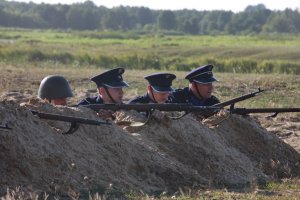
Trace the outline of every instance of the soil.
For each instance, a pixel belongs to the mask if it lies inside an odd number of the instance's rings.
[[[32,97],[29,93],[27,96],[16,94],[5,94],[0,102],[0,119],[2,123],[7,123],[11,130],[0,129],[0,173],[1,197],[6,191],[6,187],[14,188],[21,185],[36,191],[45,191],[51,193],[65,193],[69,191],[86,192],[103,188],[114,188],[118,190],[131,190],[148,192],[167,191],[176,191],[180,188],[213,188],[250,189],[266,182],[276,179],[296,177],[300,175],[300,157],[299,122],[300,116],[296,114],[283,115],[276,118],[268,119],[261,116],[257,117],[249,116],[244,117],[223,112],[202,121],[192,114],[186,116],[178,120],[173,120],[166,118],[162,120],[151,119],[146,125],[138,127],[125,126],[121,121],[145,121],[144,114],[133,111],[116,113],[117,119],[110,125],[97,126],[81,124],[79,128],[75,133],[67,135],[61,134],[69,128],[69,123],[65,122],[41,119],[32,114],[31,110],[49,113],[99,120],[96,112],[86,108],[76,108],[52,105]]]

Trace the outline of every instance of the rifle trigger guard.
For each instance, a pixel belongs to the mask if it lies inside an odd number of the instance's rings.
[[[73,134],[77,129],[78,131],[79,125],[79,124],[73,121],[72,123],[71,121],[71,125],[68,131],[66,132],[61,133],[65,135],[69,134]]]
[[[273,114],[266,117],[268,118],[275,118],[278,114],[278,112],[276,112]]]
[[[3,126],[2,124],[0,128],[8,130],[9,130],[13,129],[7,125],[9,124],[5,123]]]
[[[168,116],[169,119],[176,120],[180,119],[184,117],[191,112],[184,112],[183,114],[177,117]]]
[[[7,125],[9,124],[5,123],[5,129],[11,130],[12,128]]]

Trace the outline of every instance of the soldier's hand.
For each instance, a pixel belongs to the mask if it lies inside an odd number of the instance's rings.
[[[154,110],[152,113],[152,116],[157,119],[160,120],[164,118],[165,118],[165,114],[162,112],[158,110]]]
[[[101,119],[105,119],[105,120],[109,119],[113,120],[115,119],[114,112],[115,111],[109,110],[101,110],[103,109],[99,110],[97,114]]]

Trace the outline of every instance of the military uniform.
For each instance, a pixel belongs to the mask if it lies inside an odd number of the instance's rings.
[[[172,86],[171,88],[172,82],[176,77],[174,74],[166,73],[156,73],[144,77],[148,82],[151,87],[152,87],[154,91],[159,93],[172,92],[173,90]],[[146,94],[134,98],[128,101],[129,104],[138,103],[156,103],[155,100],[152,100],[147,92]]]
[[[147,92],[146,94],[145,94],[141,96],[136,97],[128,101],[129,104],[140,103],[146,103],[144,104],[151,103],[156,103],[152,101]]]
[[[97,104],[102,104],[104,103],[102,99],[101,100],[100,96],[95,96],[97,97],[87,97],[86,99],[82,99],[78,104],[78,105],[82,105]]]
[[[196,106],[211,106],[220,102],[215,96],[211,96],[210,98],[206,99],[199,98],[193,93],[189,87],[187,87],[183,89],[178,89],[176,90],[171,94],[168,102],[173,103],[189,103]],[[213,76],[213,75],[212,71],[213,67],[212,65],[205,65],[207,66],[202,66],[195,69],[188,73],[185,78],[186,79],[191,83],[193,82],[201,84],[207,84],[218,81]],[[199,92],[197,88],[198,95],[201,96]]]
[[[211,106],[221,102],[214,96],[212,96],[208,99],[200,99],[193,94],[192,91],[190,91],[189,87],[185,87],[187,88],[179,89],[175,90],[171,95],[168,102],[171,103],[188,103],[197,106]]]
[[[123,80],[122,74],[125,72],[124,68],[114,68],[116,69],[109,70],[102,73],[98,75],[91,78],[91,81],[95,82],[97,86],[97,88],[102,87],[104,87],[109,95],[110,95],[107,89],[108,88],[119,88],[128,87],[129,85],[124,81]],[[99,104],[103,104],[105,103],[101,98],[99,95],[95,97],[89,97],[80,101],[78,104],[79,105]]]

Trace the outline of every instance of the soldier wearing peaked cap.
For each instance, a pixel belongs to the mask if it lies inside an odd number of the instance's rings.
[[[173,90],[171,86],[172,86],[172,81],[177,77],[173,74],[167,73],[156,73],[143,77],[147,80],[149,84],[147,88],[147,92],[142,96],[139,96],[133,99],[129,100],[128,104],[129,103],[160,103],[158,104],[165,103],[168,99],[169,95]]]
[[[171,92],[173,92],[172,83],[172,81],[177,77],[173,74],[167,73],[156,73],[144,77],[148,82],[149,84],[147,88],[147,92],[144,95],[136,97],[136,98],[129,100],[128,104],[141,103],[157,103],[159,104],[166,103],[168,99]],[[164,114],[159,111],[155,111],[151,114],[156,118],[161,119],[164,117]]]
[[[123,101],[123,88],[129,86],[123,79],[122,75],[125,71],[125,69],[123,68],[114,68],[116,69],[109,70],[91,78],[91,81],[95,82],[97,86],[98,96],[94,97],[89,97],[80,101],[78,105],[99,104],[118,103],[122,103]],[[102,111],[102,115],[100,115],[104,118],[109,118],[106,116],[111,116],[113,112],[109,110],[109,113]]]
[[[179,89],[173,92],[171,96],[170,101],[173,103],[190,103],[197,106],[211,106],[220,102],[216,97],[212,95],[214,88],[213,83],[217,81],[217,80],[213,75],[212,68],[213,70],[213,65],[206,65],[197,68],[188,73],[185,78],[186,79],[190,81],[189,87],[187,87],[183,89]]]

